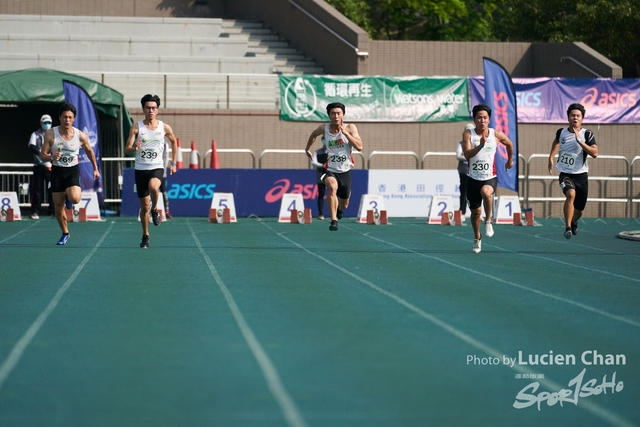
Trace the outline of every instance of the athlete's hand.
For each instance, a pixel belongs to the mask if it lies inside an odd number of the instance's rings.
[[[513,161],[514,160],[510,159],[506,162],[505,166],[505,170],[508,170],[512,168],[513,166]]]

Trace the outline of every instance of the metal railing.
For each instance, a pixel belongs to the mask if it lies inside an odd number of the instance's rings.
[[[640,203],[640,198],[635,198],[634,186],[634,182],[640,182],[640,176],[635,176],[634,171],[634,165],[638,162],[637,164],[640,164],[640,156],[636,156],[631,160],[630,164],[629,187],[630,185],[629,204],[630,204],[629,209],[633,212],[633,203]]]
[[[248,149],[231,149],[217,148],[216,151],[218,153],[245,153],[250,155],[252,159],[252,168],[255,169],[256,167],[256,157],[252,150]],[[207,159],[211,157],[212,149],[208,149],[202,157],[202,161],[201,168],[208,168]]]
[[[352,49],[353,49],[357,56],[365,58],[369,56],[368,52],[360,51],[356,46],[349,42],[326,25],[319,20],[313,15],[307,11],[295,2],[293,0],[289,0],[289,4],[290,3],[297,8],[303,13],[318,24],[323,27],[323,29],[330,33]]]
[[[372,151],[369,155],[367,163],[367,169],[370,169],[370,165],[372,157],[379,155],[402,156],[411,156],[415,158],[416,162],[416,169],[419,169],[419,163],[420,159],[416,153],[412,151]]]
[[[294,154],[298,155],[301,154],[305,154],[305,150],[301,149],[265,149],[260,153],[259,158],[259,168],[262,169],[262,159],[265,155],[274,153],[287,154]],[[361,157],[363,165],[363,170],[365,167],[364,153],[358,151],[353,151],[352,154]],[[308,168],[311,168],[312,166],[309,159]]]
[[[627,217],[631,215],[631,185],[632,179],[629,161],[624,156],[608,155],[599,155],[597,159],[621,160],[625,162],[626,168],[624,176],[589,176],[589,181],[598,182],[600,186],[603,181],[605,188],[603,191],[606,195],[606,182],[617,181],[626,181],[626,191],[627,197],[623,198],[607,197],[594,198],[589,196],[589,201],[600,202],[627,203],[626,213]],[[546,196],[538,197],[530,197],[530,183],[535,180],[546,181],[558,181],[557,175],[530,175],[529,172],[531,168],[530,164],[533,159],[538,158],[543,158],[548,159],[549,154],[532,154],[527,161],[527,172],[525,175],[525,207],[529,207],[529,202],[564,202],[566,197],[550,197]]]
[[[634,168],[640,164],[640,156],[636,156],[629,162],[625,156],[601,155],[596,159],[612,160],[624,163],[624,168],[620,175],[600,176],[589,176],[589,181],[597,182],[600,187],[599,193],[605,197],[590,197],[588,201],[607,203],[626,203],[625,216],[632,216],[634,204],[640,203],[640,197],[636,197],[635,193],[634,184],[640,182],[640,176],[635,176]],[[22,163],[0,163],[0,191],[16,192],[19,197],[19,207],[30,207],[29,185],[33,172],[33,165]],[[124,169],[134,167],[134,157],[109,157],[101,159],[102,165],[102,174],[104,187],[105,203],[120,204]],[[523,155],[518,156],[525,174],[518,174],[521,181],[521,194],[520,198],[523,202],[523,207],[528,208],[532,202],[565,202],[565,197],[552,197],[547,195],[547,188],[543,187],[542,196],[531,196],[531,182],[538,181],[548,182],[558,180],[557,175],[534,175],[530,173],[532,169],[531,163],[537,159],[542,158],[547,159],[549,154],[531,154],[527,160]],[[413,151],[373,151],[369,156],[369,162],[365,162],[365,158],[362,152],[353,152],[362,159],[363,168],[369,168],[371,157],[377,155],[407,155],[416,158],[416,170],[420,165],[418,156]],[[625,197],[606,197],[608,190],[606,186],[610,182],[621,182],[625,184]],[[262,168],[262,158],[269,153],[300,155],[306,153],[301,149],[288,150],[284,149],[266,149],[260,153],[258,161],[258,168]],[[252,158],[252,165],[254,169],[256,161],[254,153],[248,149],[218,149],[217,152],[232,153],[242,153],[249,154]],[[435,156],[455,156],[455,152],[426,152],[422,157],[422,170],[428,157]],[[205,160],[212,153],[209,149],[198,161],[203,168],[207,168]],[[190,153],[191,149],[183,148],[183,153]],[[188,169],[188,161],[184,166]],[[309,161],[308,168],[312,167]]]
[[[29,188],[31,177],[33,174],[33,164],[15,163],[0,163],[0,192],[16,192],[18,196],[18,203],[20,207],[31,207]],[[43,206],[47,206],[51,201],[47,200],[48,196],[45,190]]]

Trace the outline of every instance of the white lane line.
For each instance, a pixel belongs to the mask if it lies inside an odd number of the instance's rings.
[[[532,288],[502,279],[498,277],[469,268],[460,265],[435,256],[421,253],[368,235],[359,233],[372,239],[420,256],[438,261],[452,266],[456,268],[470,272],[474,274],[486,277],[498,282],[549,298],[569,304],[614,320],[616,320],[640,328],[640,322],[625,317],[610,313],[582,303],[562,297],[548,293]],[[467,239],[452,236],[466,241]]]
[[[113,220],[108,228],[90,252],[85,257],[72,274],[56,293],[46,308],[40,314],[32,324],[14,346],[8,356],[0,367],[0,390],[12,371],[19,362],[24,351],[44,324],[49,316],[54,310],[65,293],[75,280],[88,262],[93,256],[113,227],[114,223]]]
[[[568,262],[553,258],[548,258],[541,255],[536,255],[520,252],[513,252],[490,243],[484,242],[483,238],[484,245],[509,253],[515,253],[516,255],[533,258],[537,258],[574,268],[590,271],[610,276],[618,277],[618,278],[640,283],[640,278],[627,276],[604,270],[599,270],[596,268],[592,268]],[[431,232],[445,236],[451,237],[468,242],[470,242],[469,239],[448,233],[444,233],[433,230]],[[615,252],[610,252],[619,255],[626,255],[626,254]],[[580,245],[587,248],[596,249],[590,246]],[[516,234],[520,234],[531,237],[527,234],[521,233]],[[542,237],[534,236],[532,237],[543,239]],[[412,226],[416,226],[415,224],[411,224]]]
[[[38,221],[34,222],[30,225],[14,234],[5,238],[6,239],[0,240],[0,244],[2,244],[7,241],[25,232],[36,225],[37,225]]]
[[[264,349],[248,324],[236,303],[231,293],[222,280],[211,260],[204,250],[189,221],[187,222],[190,232],[214,279],[224,296],[234,318],[244,338],[252,352],[265,377],[268,387],[279,406],[289,426],[294,427],[306,427],[307,424],[296,406],[294,401],[284,386],[277,370]]]
[[[380,293],[386,296],[449,333],[471,346],[493,357],[511,357],[502,352],[497,350],[441,320],[435,316],[424,311],[391,292],[381,288],[373,283],[336,264],[324,257],[315,253],[280,233],[276,231],[265,223],[264,225],[276,234],[305,252],[321,260],[327,264]],[[589,412],[616,427],[637,427],[635,424],[596,403],[581,399],[579,407]],[[558,391],[565,388],[558,383],[545,378],[535,380],[548,389],[554,391]],[[534,374],[536,372],[516,364],[508,368],[524,374]],[[421,254],[381,240],[373,238],[380,241],[419,255]],[[367,237],[371,237],[365,234],[359,233]]]

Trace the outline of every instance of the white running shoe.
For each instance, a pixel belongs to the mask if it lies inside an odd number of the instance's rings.
[[[473,248],[474,249],[472,249],[474,253],[480,253],[481,251],[481,239],[474,239]]]
[[[488,237],[492,237],[494,234],[494,232],[492,224],[490,221],[486,221],[488,222],[485,222],[485,235]]]

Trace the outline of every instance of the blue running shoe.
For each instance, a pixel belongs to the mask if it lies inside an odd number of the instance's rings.
[[[69,234],[62,234],[62,235],[58,242],[57,241],[57,245],[65,245],[69,238],[70,237]]]
[[[72,202],[68,200],[69,199],[65,197],[65,208],[67,209],[71,209],[73,208],[73,204]]]

